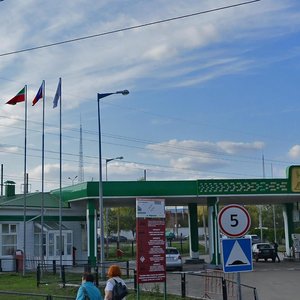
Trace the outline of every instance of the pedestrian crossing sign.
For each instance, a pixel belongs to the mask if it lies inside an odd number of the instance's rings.
[[[223,265],[223,270],[225,273],[234,272],[245,272],[253,270],[252,258],[252,254],[251,239],[249,238],[241,238],[233,239],[229,238],[227,239],[222,239],[222,243]]]

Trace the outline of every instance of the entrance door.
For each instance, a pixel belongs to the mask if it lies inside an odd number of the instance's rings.
[[[48,254],[48,259],[51,260],[56,260],[56,262],[60,262],[60,250],[62,250],[62,264],[65,265],[72,265],[72,232],[70,231],[63,231],[62,235],[60,239],[60,233],[55,231],[53,232],[49,232]],[[63,247],[61,249],[60,245],[60,241],[61,239]]]

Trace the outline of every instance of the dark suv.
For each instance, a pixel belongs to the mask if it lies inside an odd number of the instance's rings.
[[[266,261],[270,258],[274,262],[275,262],[276,256],[275,250],[273,246],[269,243],[257,243],[252,246],[252,249],[253,257],[256,261],[256,263],[259,259],[263,259]]]

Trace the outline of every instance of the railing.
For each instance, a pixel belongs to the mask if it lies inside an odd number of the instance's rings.
[[[167,272],[167,293],[172,294],[179,295],[183,298],[195,298],[204,299],[227,300],[237,299],[237,294],[238,290],[242,290],[243,300],[258,300],[258,297],[256,288],[243,284],[237,286],[236,280],[235,276],[231,273],[224,274],[222,270],[203,270],[196,272]],[[54,261],[44,261],[43,265],[39,264],[36,270],[36,277],[37,287],[46,284],[58,284],[63,287],[72,286],[80,286],[82,273],[87,271],[93,273],[95,277],[95,282],[98,287],[103,288],[107,278],[100,278],[99,273],[101,266],[99,263],[94,266],[87,263],[87,261],[80,261],[75,266],[71,265],[67,265],[61,266]],[[124,279],[133,279],[127,281],[129,288],[136,291],[137,287],[136,273],[135,269],[130,267],[129,261],[121,261],[106,261],[104,267],[106,272],[111,264],[118,264],[122,270]],[[146,284],[140,286],[141,290],[158,291],[163,293],[164,289],[162,285],[154,283],[152,286]],[[37,296],[46,300],[61,299],[73,299],[62,296],[55,296],[43,294],[33,294],[32,299]],[[31,294],[4,291],[0,291],[0,294],[15,295],[27,295],[31,296]]]
[[[81,282],[81,277],[84,272],[89,272],[94,274],[95,282],[96,286],[99,286],[100,279],[99,276],[99,269],[101,268],[101,264],[92,265],[84,262],[84,260],[82,264],[76,264],[76,266],[65,265],[61,266],[55,263],[57,262],[53,260],[52,264],[46,264],[40,265],[39,263],[36,272],[37,286],[44,284],[48,284],[52,282],[56,282],[60,283],[64,288],[67,283],[71,284],[74,282],[77,284]],[[129,261],[107,261],[103,264],[106,272],[111,264],[118,264],[122,270],[123,278],[127,278],[134,277],[135,271],[133,268],[130,268]],[[102,280],[106,281],[106,278],[102,279]]]
[[[74,297],[68,296],[52,295],[46,294],[28,293],[15,292],[7,291],[0,291],[0,295],[6,295],[6,299],[9,300],[10,296],[18,296],[18,300],[22,300],[24,296],[24,299],[28,299],[28,296],[32,299],[34,300],[35,298],[48,300],[63,299],[72,299],[74,300]]]
[[[194,298],[205,299],[226,300],[237,299],[238,288],[239,288],[235,279],[235,275],[232,273],[223,273],[223,271],[215,270],[204,270],[199,272],[175,272],[167,274],[167,282],[175,281],[177,282],[179,276],[181,284],[176,285],[181,288],[176,290],[168,290],[167,289],[168,293],[179,294],[182,298],[189,297]],[[243,300],[258,300],[258,297],[256,288],[245,284],[240,284],[243,297]]]

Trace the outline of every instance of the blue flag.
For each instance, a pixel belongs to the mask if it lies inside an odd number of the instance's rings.
[[[59,81],[55,96],[53,102],[53,108],[57,107],[58,102],[61,97],[61,79],[60,77]]]
[[[40,99],[43,97],[43,82],[39,89],[35,97],[32,102],[32,106],[34,106],[38,101]]]

